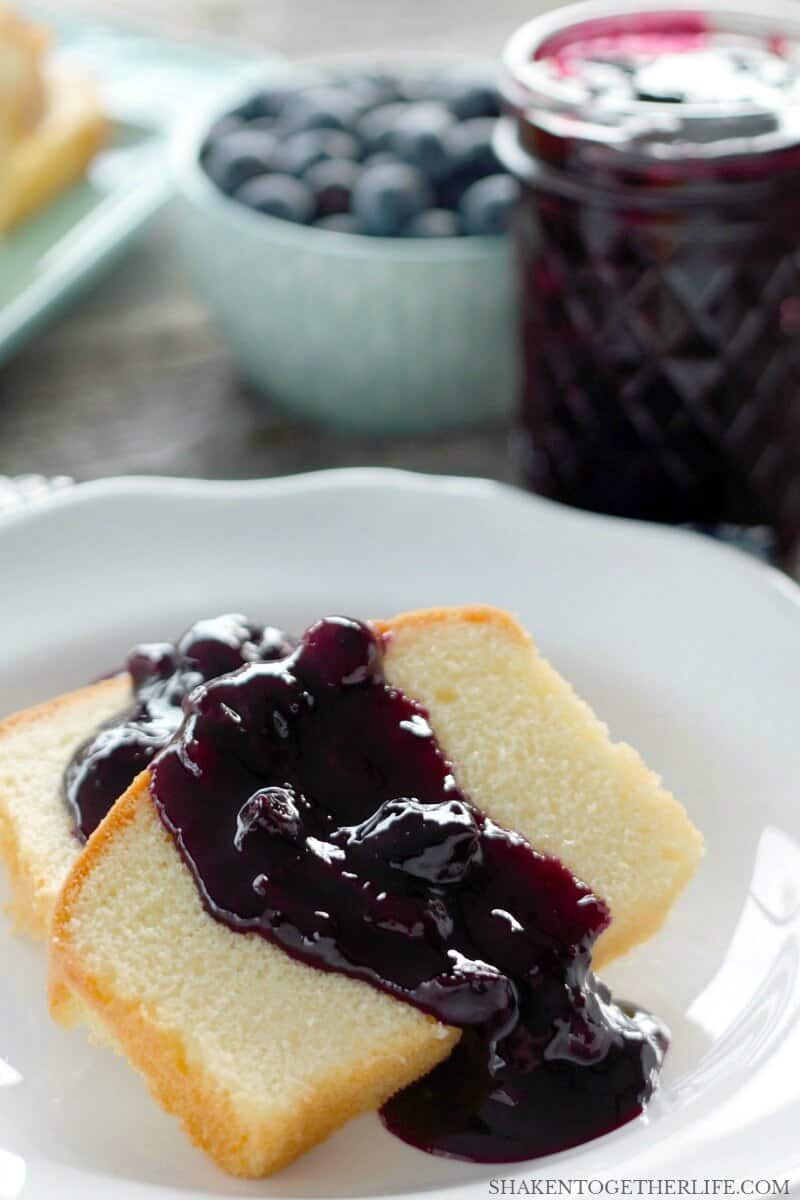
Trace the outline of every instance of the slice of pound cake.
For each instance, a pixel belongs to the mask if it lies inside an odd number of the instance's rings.
[[[0,160],[3,156],[3,150],[32,129],[38,121],[44,108],[44,94],[41,63],[47,46],[47,37],[43,29],[21,18],[0,0]]]
[[[121,675],[81,689],[15,715],[0,723],[0,854],[5,861],[12,892],[10,912],[19,930],[40,938],[46,937],[58,893],[82,846],[74,834],[74,821],[62,795],[64,768],[92,730],[118,714],[130,700],[130,679]]]
[[[514,619],[492,608],[421,611],[370,625],[344,617],[318,621],[284,659],[252,664],[192,692],[183,729],[143,772],[92,837],[64,886],[52,925],[51,980],[55,1016],[72,1015],[62,998],[71,991],[128,1056],[163,1106],[181,1119],[191,1138],[226,1170],[245,1177],[272,1173],[359,1112],[382,1105],[385,1125],[405,1140],[436,1153],[484,1161],[514,1161],[576,1145],[638,1116],[655,1086],[669,1035],[654,1017],[615,1002],[590,970],[593,945],[605,960],[655,931],[702,855],[701,839],[680,806],[630,748],[610,743],[606,730],[543,659]]]
[[[58,892],[87,839],[125,789],[181,725],[183,697],[196,685],[249,662],[284,656],[292,647],[284,634],[270,626],[259,625],[236,613],[198,621],[175,643],[160,642],[137,646],[128,655],[125,672],[8,718],[0,724],[0,855],[5,859],[12,888],[11,913],[19,930],[40,938],[46,937]]]
[[[0,237],[79,178],[105,142],[110,127],[92,83],[77,72],[52,64],[48,57],[49,39],[45,29],[15,14],[0,0]]]
[[[49,66],[43,77],[44,108],[35,126],[21,137],[11,142],[0,163],[0,237],[20,224],[81,178],[108,138],[109,124],[101,106],[97,92],[91,81],[76,73]]]

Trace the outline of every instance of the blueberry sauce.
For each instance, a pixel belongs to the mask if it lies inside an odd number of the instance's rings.
[[[233,930],[256,932],[303,962],[368,982],[465,1032],[448,1062],[388,1102],[382,1116],[388,1128],[406,1141],[434,1153],[476,1161],[514,1161],[554,1152],[608,1132],[639,1115],[656,1084],[667,1041],[666,1030],[649,1014],[616,1004],[590,971],[591,945],[610,920],[607,907],[555,859],[541,854],[478,811],[460,789],[420,706],[384,681],[381,642],[367,624],[335,616],[311,626],[295,650],[279,661],[255,662],[195,689],[185,702],[186,723],[152,763],[151,791],[157,810],[193,875],[209,913]]]
[[[283,658],[294,646],[286,634],[272,627],[257,625],[238,614],[229,614],[195,623],[176,643],[153,643],[136,646],[127,657],[126,668],[133,682],[133,701],[124,711],[104,724],[75,753],[64,774],[64,793],[79,839],[85,842],[138,773],[144,769],[182,725],[184,699],[194,687],[248,663]]]

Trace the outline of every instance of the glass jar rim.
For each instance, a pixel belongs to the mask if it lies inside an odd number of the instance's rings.
[[[789,145],[800,145],[800,104],[785,109],[752,102],[675,102],[629,98],[598,106],[568,78],[561,78],[542,67],[538,51],[552,41],[585,27],[642,17],[652,20],[695,16],[710,23],[707,31],[748,35],[764,39],[776,36],[791,42],[800,57],[800,7],[792,0],[759,0],[758,12],[745,0],[607,0],[586,0],[544,13],[519,28],[508,41],[503,54],[503,88],[506,100],[518,113],[535,112],[539,124],[545,124],[550,132],[584,142],[602,144],[608,151],[631,151],[638,157],[655,157],[667,163],[670,159],[734,157],[784,149]],[[742,119],[749,120],[756,132],[742,133]],[[774,120],[778,114],[786,119],[779,127]]]

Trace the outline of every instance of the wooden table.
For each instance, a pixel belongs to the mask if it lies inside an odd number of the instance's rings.
[[[505,429],[412,440],[338,438],[304,426],[255,400],[239,382],[225,347],[183,277],[173,249],[172,217],[166,210],[109,278],[19,355],[0,375],[0,474],[34,472],[71,474],[79,479],[122,473],[155,473],[225,478],[264,476],[332,466],[378,464],[512,479]],[[73,6],[108,19],[115,16],[170,35],[216,37],[294,56],[349,50],[443,50],[495,56],[510,31],[545,5],[536,0],[379,0],[174,0],[86,0]]]

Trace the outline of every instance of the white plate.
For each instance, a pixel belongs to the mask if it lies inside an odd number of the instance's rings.
[[[708,838],[708,857],[662,933],[609,972],[609,983],[666,1017],[674,1033],[662,1089],[645,1119],[578,1150],[513,1168],[471,1166],[427,1157],[389,1138],[372,1115],[358,1120],[274,1179],[256,1185],[227,1179],[189,1146],[175,1124],[157,1109],[124,1061],[52,1026],[45,1013],[42,952],[0,929],[0,1196],[40,1200],[165,1200],[179,1196],[372,1197],[427,1193],[429,1198],[486,1198],[492,1177],[798,1177],[800,1173],[800,738],[798,730],[800,671],[800,594],[793,584],[740,554],[689,534],[580,514],[489,483],[372,471],[346,471],[249,484],[146,480],[104,481],[67,491],[43,508],[0,525],[2,663],[0,667],[0,709],[7,711],[81,683],[119,662],[132,641],[173,635],[198,615],[236,608],[296,630],[326,611],[378,615],[438,603],[487,602],[508,606],[531,628],[543,650],[610,724],[613,735],[631,740],[685,802]]]

